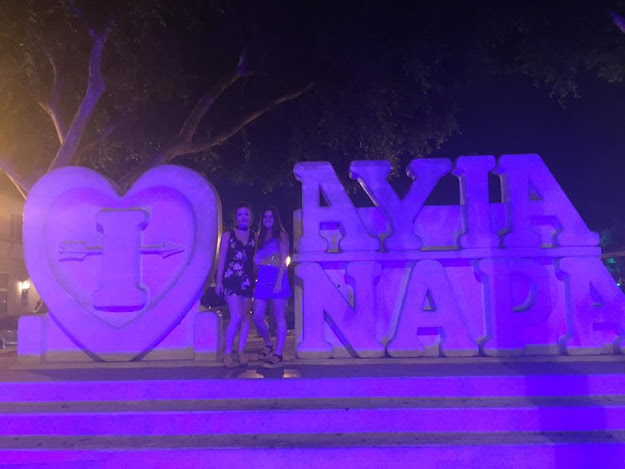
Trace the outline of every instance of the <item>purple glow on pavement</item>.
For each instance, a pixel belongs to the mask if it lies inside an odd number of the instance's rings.
[[[625,406],[613,406],[606,408],[589,406],[580,407],[452,408],[406,408],[283,410],[216,411],[152,412],[110,412],[30,414],[2,414],[3,435],[139,435],[270,434],[392,433],[441,433],[456,432],[460,433],[535,432],[588,432],[599,429],[606,431],[625,430]]]
[[[360,469],[377,469],[388,466],[391,461],[393,469],[413,469],[417,467],[443,469],[456,469],[460,467],[501,468],[504,460],[505,466],[520,469],[531,469],[552,467],[583,468],[611,466],[625,460],[625,448],[619,444],[576,443],[578,444],[542,446],[535,444],[487,445],[455,445],[449,446],[431,445],[419,447],[392,447],[294,448],[218,448],[153,449],[131,450],[126,449],[89,451],[82,450],[72,451],[63,450],[27,451],[14,450],[2,453],[2,461],[7,464],[29,464],[32,468],[50,464],[57,468],[72,468],[93,467],[96,462],[98,468],[147,467],[154,469],[167,469],[173,467],[248,467],[251,460],[258,468],[285,467],[342,469],[356,467]]]
[[[269,399],[277,397],[298,399],[317,398],[416,397],[504,397],[621,395],[625,387],[625,376],[617,374],[605,375],[468,376],[371,378],[269,379],[176,380],[131,381],[85,381],[13,382],[1,384],[0,402],[104,401],[235,399]]]

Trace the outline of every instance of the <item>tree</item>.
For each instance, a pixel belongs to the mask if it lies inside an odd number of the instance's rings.
[[[71,164],[82,163],[104,170],[125,186],[144,170],[155,165],[167,163],[180,155],[207,152],[274,107],[297,97],[311,88],[310,83],[273,94],[246,109],[227,126],[207,135],[198,128],[217,99],[248,76],[247,56],[240,40],[226,50],[226,54],[238,58],[216,72],[196,60],[184,48],[198,45],[199,41],[210,40],[215,31],[228,33],[228,16],[217,3],[188,2],[187,8],[173,10],[174,2],[108,2],[104,9],[97,2],[51,1],[5,2],[3,11],[0,65],[2,77],[0,89],[3,111],[7,121],[1,134],[2,167],[25,196],[36,179],[47,171]],[[213,48],[214,63],[224,63],[223,52]],[[177,132],[162,130],[177,120],[181,121]],[[152,114],[161,112],[160,119],[151,118]],[[183,103],[178,109],[175,100]],[[53,126],[44,124],[47,118]],[[29,157],[22,157],[25,149]]]
[[[458,97],[486,73],[522,73],[562,102],[578,93],[577,78],[588,71],[612,81],[622,81],[625,69],[625,42],[608,13],[623,10],[622,2],[577,2],[564,8],[552,2],[529,1],[519,5],[485,0],[474,2],[345,2],[307,1],[294,2],[140,0],[134,2],[81,0],[3,0],[0,18],[0,104],[3,120],[0,130],[0,165],[26,193],[36,179],[50,169],[69,164],[90,165],[126,186],[141,172],[154,165],[170,162],[188,165],[206,173],[218,171],[230,181],[262,180],[267,188],[275,186],[298,160],[331,160],[343,175],[350,160],[357,158],[387,158],[402,168],[405,160],[427,155],[457,130]]]

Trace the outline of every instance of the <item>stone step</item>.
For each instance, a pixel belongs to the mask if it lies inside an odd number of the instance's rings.
[[[353,398],[438,397],[460,398],[487,397],[587,396],[616,396],[625,394],[625,374],[609,374],[577,375],[559,374],[555,375],[453,376],[418,376],[358,377],[254,379],[186,379],[81,381],[33,381],[0,383],[0,403],[21,402],[129,401],[239,399],[299,399],[322,398],[336,399]]]
[[[311,467],[406,468],[509,467],[522,468],[553,467],[586,468],[625,463],[625,379],[622,361],[583,363],[483,363],[479,361],[452,363],[441,360],[428,364],[394,364],[321,366],[299,365],[276,370],[248,369],[227,370],[217,367],[127,368],[12,370],[0,384],[0,466],[20,468],[219,467]]]
[[[0,436],[0,450],[37,448],[49,450],[60,449],[77,446],[84,450],[97,449],[170,448],[311,448],[319,447],[330,448],[375,446],[380,447],[412,447],[426,445],[433,445],[457,447],[463,446],[531,445],[542,445],[550,443],[569,444],[592,443],[596,444],[615,443],[625,443],[625,431],[613,431],[611,432],[539,432],[457,433],[453,432],[443,433],[408,432],[402,433],[339,433],[305,434],[285,434],[269,433],[243,438],[239,435],[221,434],[199,435],[142,435],[103,436],[85,435],[78,436],[66,435],[32,436]]]
[[[256,434],[277,433],[338,433],[471,432],[514,432],[537,431],[560,432],[576,431],[580,432],[625,430],[625,405],[616,405],[605,407],[590,404],[586,406],[522,407],[387,408],[351,408],[270,410],[152,411],[137,411],[34,413],[2,413],[0,417],[2,435],[148,435]]]
[[[488,469],[511,467],[518,469],[554,468],[587,469],[598,467],[621,467],[625,458],[625,446],[622,434],[603,432],[599,435],[582,433],[566,434],[557,433],[521,434],[451,434],[437,439],[427,434],[272,435],[244,438],[240,436],[156,437],[134,435],[119,437],[47,437],[42,439],[17,437],[10,439],[0,437],[0,459],[3,468],[36,469],[42,468],[77,469],[96,467],[100,469],[193,467],[198,468],[229,467],[252,467],[262,469],[285,467],[302,469],[311,468],[342,468],[376,469],[388,467],[395,469],[431,468],[442,469],[456,469],[460,467]]]
[[[87,413],[136,412],[153,413],[177,411],[181,412],[214,411],[268,411],[348,409],[375,409],[446,408],[450,409],[487,408],[536,408],[559,407],[604,407],[625,406],[625,394],[615,396],[571,396],[503,397],[401,397],[385,398],[381,397],[349,398],[311,398],[299,399],[287,398],[265,399],[232,399],[180,400],[112,401],[53,401],[31,402],[0,402],[0,415],[15,414]]]

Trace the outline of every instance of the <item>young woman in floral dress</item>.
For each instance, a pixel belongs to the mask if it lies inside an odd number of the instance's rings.
[[[235,219],[234,228],[223,233],[220,244],[215,290],[218,295],[224,295],[230,314],[230,321],[226,330],[224,356],[223,360],[225,366],[230,368],[238,366],[232,356],[232,349],[236,334],[240,331],[239,337],[238,358],[240,366],[246,366],[249,360],[245,353],[245,347],[249,330],[249,314],[253,293],[254,266],[253,262],[256,245],[256,236],[250,229],[252,214],[250,205],[242,202],[235,209]]]

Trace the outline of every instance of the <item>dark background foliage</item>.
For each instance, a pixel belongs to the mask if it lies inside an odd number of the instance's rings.
[[[473,2],[433,1],[330,1],[174,0],[0,0],[0,159],[18,174],[34,180],[45,172],[61,144],[53,123],[41,105],[50,100],[55,76],[63,89],[56,110],[69,127],[85,93],[93,35],[110,31],[101,62],[105,87],[70,163],[90,166],[119,181],[169,146],[202,96],[232,71],[243,56],[244,74],[219,93],[193,135],[193,143],[208,142],[234,128],[232,135],[214,146],[176,156],[170,162],[190,166],[208,176],[220,190],[226,211],[243,198],[280,205],[285,219],[298,204],[297,183],[292,176],[293,163],[304,160],[330,160],[345,183],[350,160],[388,158],[399,177],[410,159],[427,156],[534,151],[540,153],[594,230],[613,226],[625,199],[601,180],[611,174],[623,181],[621,104],[625,104],[622,82],[625,75],[625,37],[611,17],[611,12],[625,13],[623,1],[543,1],[507,2],[479,0]],[[278,105],[274,100],[301,90],[301,94]],[[399,191],[405,190],[406,180],[395,179]],[[356,201],[363,200],[362,192],[352,191]],[[261,109],[258,119],[245,120]]]

